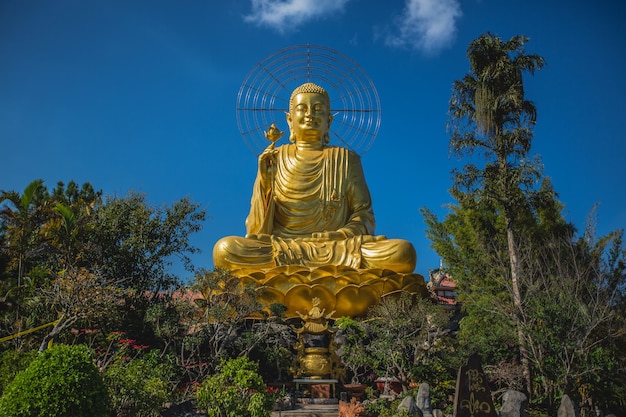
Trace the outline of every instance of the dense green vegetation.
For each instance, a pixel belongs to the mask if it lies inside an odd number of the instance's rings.
[[[340,352],[346,368],[343,381],[372,383],[376,376],[396,377],[408,389],[416,382],[430,383],[433,407],[450,411],[457,369],[472,351],[480,354],[496,398],[508,388],[527,392],[535,415],[553,415],[564,393],[583,405],[582,414],[591,415],[595,407],[620,415],[626,412],[626,274],[622,230],[596,237],[594,212],[581,233],[561,215],[562,205],[531,148],[536,109],[524,96],[523,75],[541,69],[544,58],[524,52],[525,37],[517,36],[506,42],[486,33],[469,46],[470,73],[454,85],[450,109],[450,149],[469,160],[462,170],[455,171],[451,192],[455,202],[442,220],[424,207],[428,238],[444,261],[445,271],[456,280],[464,314],[458,327],[450,326],[448,313],[426,300],[403,297],[385,299],[363,318],[338,318],[334,328],[345,343]],[[245,394],[264,391],[268,382],[288,380],[294,353],[295,335],[279,304],[263,310],[252,289],[237,286],[228,271],[195,270],[188,256],[197,252],[190,237],[201,228],[206,212],[187,198],[166,206],[152,207],[143,194],[131,193],[123,197],[104,196],[90,184],[60,183],[50,190],[42,180],[35,180],[23,190],[0,192],[0,338],[49,324],[49,326],[0,343],[0,409],[7,415],[90,415],[157,416],[165,403],[194,399],[211,415],[224,415],[235,409],[251,415],[267,415],[267,395],[250,396],[248,403],[232,401],[244,394],[236,390],[215,391],[215,385],[246,386]],[[174,258],[196,275],[192,283],[184,283],[169,271]],[[370,408],[392,415],[388,406],[372,403]],[[52,394],[43,384],[57,382]],[[73,384],[83,384],[77,394]]]
[[[623,410],[626,403],[624,349],[625,308],[625,254],[621,230],[599,237],[595,235],[594,212],[582,235],[561,215],[562,205],[548,178],[543,175],[538,157],[530,153],[536,114],[535,106],[524,97],[523,72],[532,73],[543,66],[543,58],[525,53],[526,37],[516,36],[505,42],[491,34],[485,34],[471,43],[468,49],[470,71],[462,80],[455,82],[450,103],[450,148],[457,155],[468,158],[464,169],[455,171],[451,193],[455,200],[444,219],[440,220],[428,209],[422,210],[428,225],[427,233],[449,272],[457,282],[465,313],[457,340],[464,349],[477,351],[494,370],[494,381],[529,393],[532,404],[554,413],[562,394],[567,394],[586,407],[588,414],[595,407],[612,410]]]
[[[29,417],[33,416],[42,417],[108,417],[109,399],[107,389],[88,349],[83,345],[72,346],[64,345],[58,345],[48,350],[34,360],[24,371],[19,373],[6,388],[0,400],[0,412],[3,416],[12,417]]]
[[[253,417],[269,417],[276,399],[276,395],[268,389],[262,377],[258,372],[258,364],[244,357],[224,361],[220,366],[217,373],[205,379],[196,392],[197,401],[199,408],[206,411],[209,417],[226,417],[230,416]]]

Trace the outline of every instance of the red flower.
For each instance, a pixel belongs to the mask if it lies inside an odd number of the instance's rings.
[[[149,349],[149,346],[147,345],[139,345],[135,344],[131,347],[136,350],[144,350]]]

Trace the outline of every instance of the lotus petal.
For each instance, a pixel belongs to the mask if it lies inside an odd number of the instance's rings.
[[[330,290],[334,295],[342,288],[346,286],[355,283],[343,276],[337,276],[339,277],[331,276],[327,276],[325,277],[320,277],[316,279],[311,282],[312,285],[320,285],[324,286]]]
[[[264,283],[264,286],[272,287],[278,290],[283,294],[285,294],[292,288],[296,285],[305,284],[306,280],[302,276],[298,275],[285,275],[281,274],[267,279]]]
[[[258,302],[265,306],[268,306],[274,303],[279,303],[284,304],[284,295],[279,291],[273,288],[268,287],[264,286],[257,289],[256,292],[257,298],[256,296]]]
[[[398,290],[403,288],[403,283],[398,279],[401,277],[395,276],[389,276],[387,277],[381,278],[377,280],[373,280],[367,283],[373,286],[377,288],[377,289],[381,295]]]
[[[278,275],[284,274],[285,275],[301,274],[306,276],[310,274],[310,268],[304,266],[296,265],[285,265],[279,266],[265,271],[266,278],[270,278],[268,277]]]
[[[380,299],[380,297],[375,288],[368,285],[348,285],[339,291],[336,297],[337,299],[335,309],[336,310],[335,317],[348,316],[361,316],[365,314],[370,306],[377,304]]]
[[[259,282],[255,279],[252,277],[248,275],[244,276],[242,276],[238,278],[236,278],[238,282],[241,286],[245,286],[251,284],[255,285],[259,285]]]
[[[376,269],[378,270],[366,270],[360,271],[358,283],[364,283],[373,279],[379,279],[381,275],[382,270],[380,269]]]
[[[334,294],[326,287],[319,285],[313,285],[301,284],[293,287],[285,294],[284,303],[288,307],[286,314],[287,317],[296,317],[298,312],[304,314],[310,310],[312,306],[312,300],[316,297],[320,299],[320,307],[326,309],[325,314],[330,314],[335,308],[335,303],[336,299]]]
[[[239,268],[231,271],[233,275],[240,277],[249,275],[250,276],[257,279],[262,279],[265,275],[265,273],[257,268],[251,267],[246,267],[244,268]]]
[[[311,280],[313,280],[323,276],[341,276],[346,274],[350,272],[355,272],[356,270],[350,267],[341,265],[326,265],[320,267],[314,268],[311,272]]]

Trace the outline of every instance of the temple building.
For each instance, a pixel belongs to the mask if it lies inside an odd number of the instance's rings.
[[[452,310],[460,309],[460,304],[457,300],[456,284],[450,275],[443,269],[439,268],[434,270],[429,270],[429,282],[427,283],[427,287],[431,293],[435,296],[439,304],[447,309]]]

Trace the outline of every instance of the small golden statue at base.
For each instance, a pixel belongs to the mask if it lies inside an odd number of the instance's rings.
[[[304,322],[303,326],[297,333],[299,334],[304,332],[312,334],[322,334],[328,332],[328,319],[331,319],[334,311],[324,316],[325,309],[320,309],[320,299],[316,297],[312,299],[312,306],[308,313],[304,314],[297,312],[300,317]]]
[[[336,378],[339,372],[341,362],[337,356],[334,341],[333,333],[329,328],[329,324],[328,320],[332,318],[333,312],[326,315],[324,314],[325,310],[320,308],[320,298],[312,298],[312,308],[305,314],[297,312],[303,321],[303,327],[294,329],[298,337],[298,342],[296,345],[297,356],[296,365],[292,371],[295,378],[301,378],[320,379],[332,377]]]

